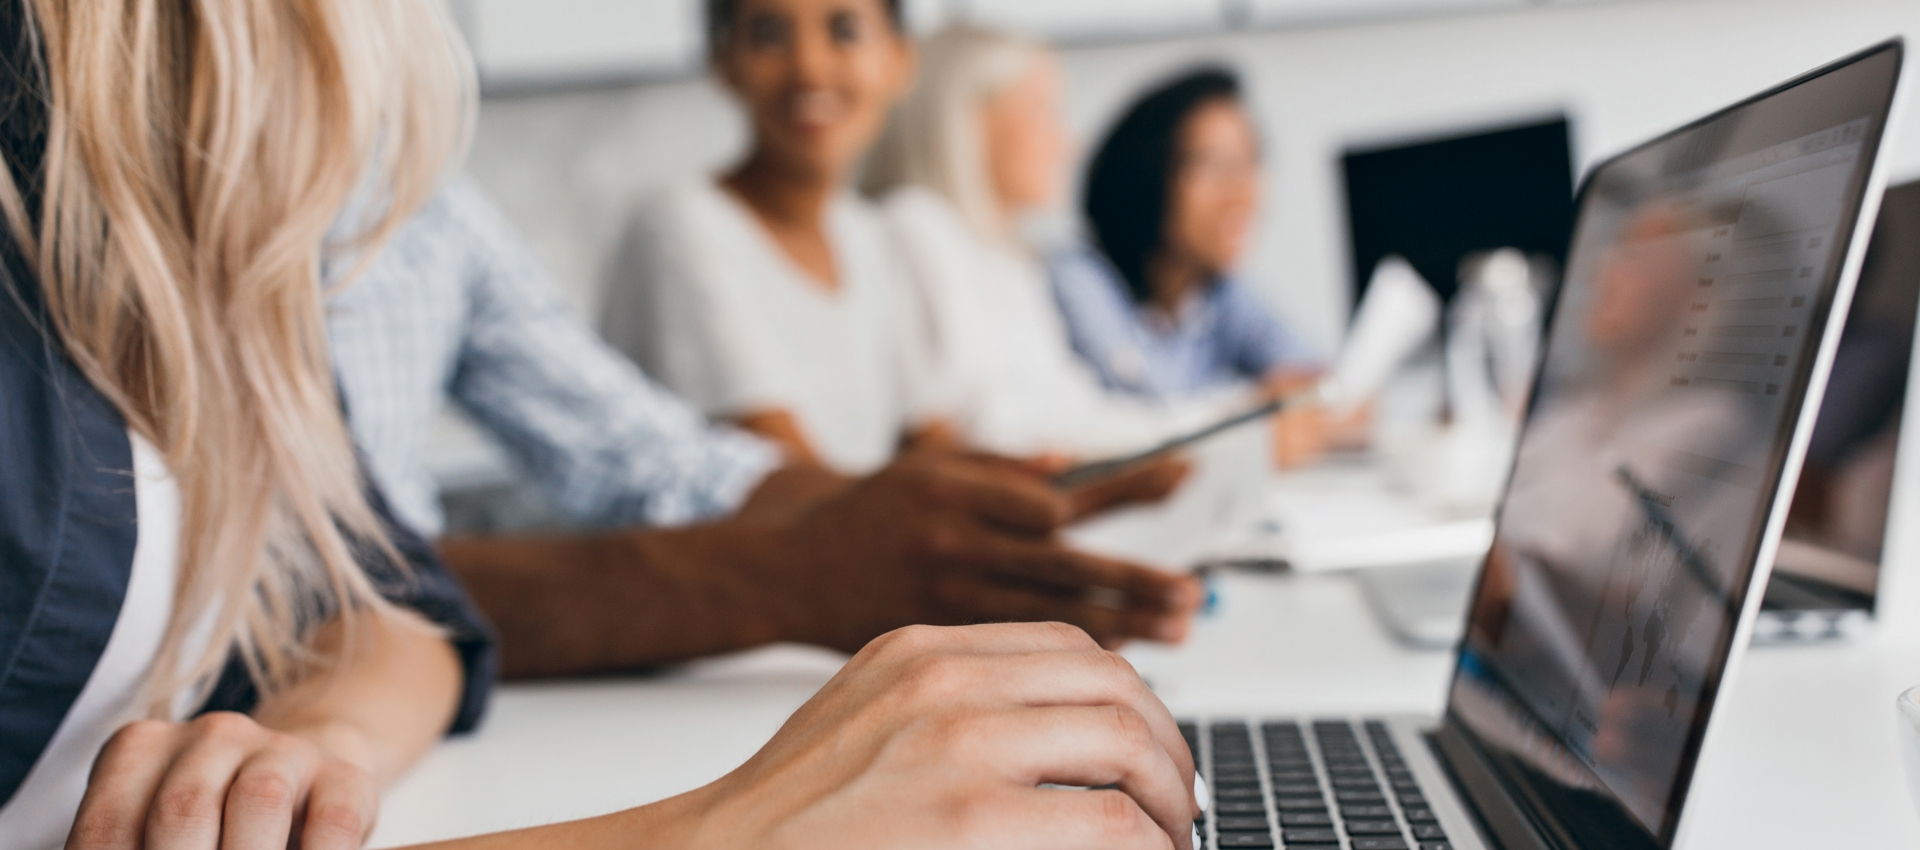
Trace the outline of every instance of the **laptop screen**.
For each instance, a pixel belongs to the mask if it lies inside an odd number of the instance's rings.
[[[1900,48],[1890,43],[1624,153],[1596,168],[1581,189],[1564,279],[1548,330],[1546,350],[1490,554],[1480,580],[1449,701],[1449,721],[1477,742],[1542,826],[1573,847],[1670,847],[1707,720],[1744,606],[1852,237],[1900,66]]]
[[[1780,611],[1872,610],[1876,600],[1882,552],[1887,533],[1895,464],[1920,302],[1920,182],[1911,182],[1886,191],[1800,476],[1764,605]]]

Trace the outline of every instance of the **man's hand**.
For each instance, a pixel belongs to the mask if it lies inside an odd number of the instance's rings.
[[[1082,627],[1107,646],[1133,639],[1182,640],[1202,596],[1196,580],[1065,549],[1054,536],[1062,524],[1116,504],[1164,495],[1185,473],[1179,459],[1149,463],[1070,494],[1055,491],[1040,468],[1021,461],[932,451],[909,453],[878,474],[852,483],[822,471],[797,468],[777,473],[735,518],[700,526],[579,536],[443,539],[439,549],[501,634],[502,674],[513,678],[627,670],[786,641],[807,642],[852,652],[882,633],[907,625],[1057,620]]]
[[[769,580],[804,607],[802,631],[807,641],[853,652],[877,635],[905,625],[1058,620],[1084,628],[1105,646],[1136,638],[1176,641],[1184,637],[1202,594],[1193,579],[1069,550],[1053,534],[1072,519],[1119,502],[1164,495],[1185,472],[1179,460],[1150,464],[1068,495],[1053,491],[1042,476],[1006,460],[917,452],[815,506],[788,525],[786,550],[794,561]]]

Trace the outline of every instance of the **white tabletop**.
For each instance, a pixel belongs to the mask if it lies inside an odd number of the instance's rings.
[[[382,846],[531,825],[612,811],[672,795],[712,780],[747,758],[841,663],[836,655],[797,647],[778,647],[695,665],[662,676],[503,687],[481,733],[442,746],[388,795],[375,843]],[[1692,804],[1701,808],[1695,848],[1920,848],[1920,832],[1895,749],[1893,696],[1920,679],[1920,649],[1886,647],[1871,637],[1847,644],[1767,648],[1751,653],[1744,675],[1724,701],[1726,726],[1704,758]],[[1436,712],[1440,707],[1451,656],[1400,648],[1376,626],[1352,580],[1340,575],[1235,576],[1220,578],[1221,605],[1179,649],[1139,646],[1126,653],[1177,713]]]

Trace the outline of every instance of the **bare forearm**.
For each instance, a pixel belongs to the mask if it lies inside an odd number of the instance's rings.
[[[305,737],[337,756],[364,768],[383,786],[398,776],[443,736],[458,706],[463,674],[457,655],[447,641],[424,622],[387,615],[367,615],[357,619],[350,635],[338,621],[320,629],[311,645],[318,656],[344,659],[337,667],[319,670],[312,677],[270,697],[254,713],[255,720],[264,727]]]
[[[409,849],[414,850],[525,850],[529,848],[547,848],[571,850],[612,850],[637,847],[689,847],[702,819],[708,815],[718,785],[709,785],[676,797],[639,807],[592,818],[439,842]]]
[[[778,544],[760,524],[736,521],[696,528],[576,537],[467,538],[441,541],[441,554],[500,632],[503,677],[522,678],[624,671],[799,638],[793,619],[778,600],[778,593],[753,577],[761,565],[775,561]]]

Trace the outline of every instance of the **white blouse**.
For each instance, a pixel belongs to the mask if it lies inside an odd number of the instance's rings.
[[[950,386],[953,421],[972,446],[1017,456],[1055,451],[1085,458],[1128,452],[1154,443],[1207,418],[1220,405],[1216,400],[1175,405],[1107,391],[1073,350],[1041,265],[1014,244],[983,235],[943,196],[916,186],[893,191],[882,203],[931,322],[930,343],[936,366]]]
[[[20,788],[0,810],[0,845],[28,850],[60,847],[65,841],[82,798],[93,761],[110,736],[122,726],[142,716],[139,698],[172,615],[176,590],[181,512],[177,486],[158,451],[139,435],[131,435],[139,531],[126,594],[106,647],[82,690]]]
[[[940,391],[927,366],[923,320],[902,295],[904,273],[881,218],[870,205],[848,193],[832,200],[826,227],[839,280],[832,290],[796,265],[748,209],[709,178],[674,186],[647,199],[637,210],[611,272],[602,328],[608,341],[634,359],[647,372],[714,418],[778,409],[791,413],[824,463],[846,474],[870,473],[890,460],[904,431],[938,414]]]

